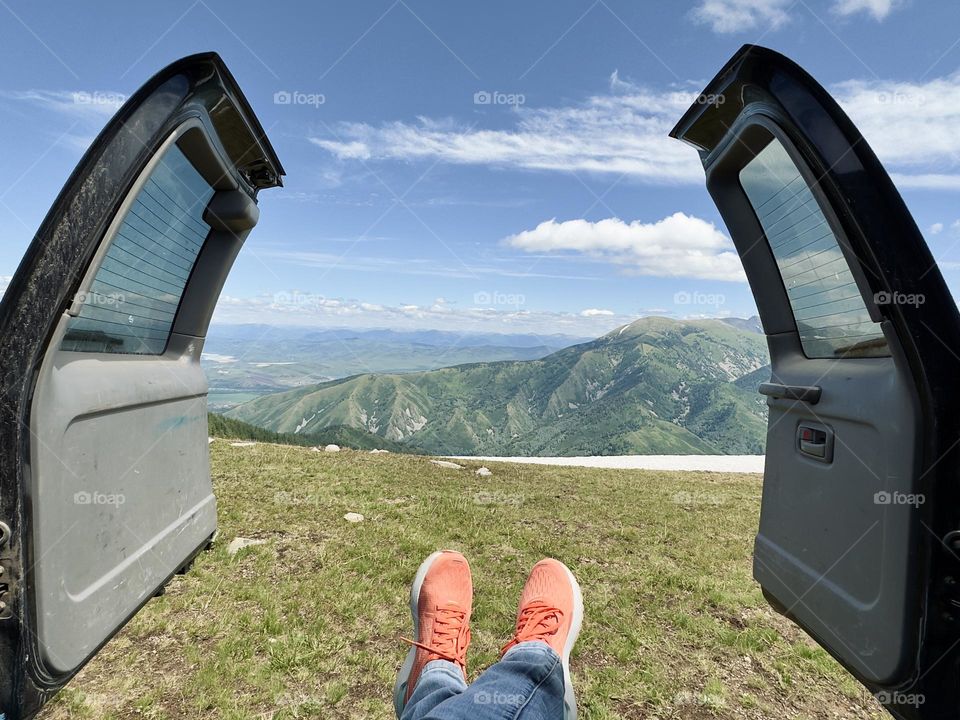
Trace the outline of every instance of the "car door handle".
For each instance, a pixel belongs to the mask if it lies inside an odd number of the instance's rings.
[[[767,382],[760,384],[758,390],[760,394],[777,399],[789,399],[804,402],[812,405],[818,403],[821,397],[821,387],[815,386],[788,385],[779,383]]]

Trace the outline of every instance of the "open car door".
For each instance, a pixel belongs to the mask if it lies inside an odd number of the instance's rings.
[[[767,397],[769,416],[761,519],[754,552],[754,575],[771,603],[805,629],[900,718],[956,718],[960,712],[960,562],[956,553],[960,526],[960,409],[960,321],[955,303],[919,231],[892,182],[857,129],[827,92],[793,62],[767,49],[745,45],[719,73],[671,133],[699,149],[709,189],[729,229],[757,303],[771,354],[772,378],[759,389]]]
[[[217,526],[209,468],[206,384],[200,365],[201,348],[218,295],[241,245],[258,218],[257,192],[281,184],[282,168],[261,127],[226,67],[215,53],[181,59],[155,76],[122,107],[82,159],[45,219],[0,303],[0,718],[30,717],[210,540]]]

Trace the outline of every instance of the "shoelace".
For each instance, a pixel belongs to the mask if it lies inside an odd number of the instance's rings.
[[[534,601],[524,607],[519,616],[514,637],[502,648],[501,655],[519,643],[535,640],[543,640],[557,633],[561,626],[563,618],[563,611],[539,601]]]
[[[430,645],[406,638],[402,638],[408,643],[442,659],[458,664],[461,668],[465,668],[467,649],[471,639],[470,627],[466,621],[466,613],[458,607],[438,607],[433,629],[433,644]]]

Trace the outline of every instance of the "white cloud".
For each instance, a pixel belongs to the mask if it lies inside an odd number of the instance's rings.
[[[551,335],[556,333],[595,337],[636,319],[636,315],[620,314],[610,310],[593,309],[579,313],[528,310],[518,306],[492,307],[479,304],[461,306],[439,297],[431,305],[404,304],[393,306],[372,302],[339,298],[327,298],[298,291],[285,291],[270,295],[247,297],[221,296],[214,317],[215,322],[227,324],[248,323],[295,326],[412,329],[432,329],[458,331],[473,331]]]
[[[944,227],[943,223],[938,222],[931,225],[929,229],[930,234],[935,235],[941,233]]]
[[[790,16],[788,11],[793,4],[793,0],[703,0],[693,10],[691,14],[694,20],[699,23],[709,25],[714,32],[726,34],[761,29],[777,29],[789,22]]]
[[[901,188],[960,190],[960,175],[957,171],[960,160],[960,135],[955,131],[960,124],[960,72],[921,83],[881,80],[852,80],[832,86],[831,92],[853,121]]]
[[[528,252],[578,252],[624,266],[632,273],[645,276],[682,277],[735,281],[745,281],[742,265],[730,239],[710,222],[679,212],[652,223],[635,221],[628,224],[616,217],[594,222],[581,219],[558,222],[554,219],[540,223],[536,228],[510,236],[504,240],[509,245]]]
[[[701,84],[656,89],[644,88],[612,72],[608,92],[575,105],[547,108],[521,107],[512,112],[513,124],[505,129],[477,129],[449,120],[421,118],[413,122],[395,122],[377,126],[364,123],[347,123],[337,126],[336,137],[313,137],[310,141],[342,161],[426,161],[560,172],[576,171],[628,176],[647,183],[663,185],[702,184],[704,173],[694,150],[666,136],[669,130],[695,99]],[[902,188],[960,190],[960,84],[960,72],[920,83],[886,80],[851,80],[833,85],[829,90],[854,121]]]
[[[311,142],[343,160],[426,160],[462,164],[542,170],[624,174],[658,183],[702,183],[703,173],[696,151],[666,136],[676,121],[696,98],[696,92],[676,90],[652,91],[621,81],[615,72],[610,79],[611,93],[592,97],[579,105],[540,109],[524,106],[514,110],[515,125],[508,129],[477,129],[449,120],[438,120],[422,117],[413,123],[395,122],[375,127],[365,123],[345,123],[338,126],[337,137],[310,137]]]
[[[493,307],[476,303],[461,305],[439,297],[433,303],[392,305],[341,298],[326,298],[299,291],[285,291],[274,294],[251,297],[221,296],[214,315],[214,322],[221,324],[257,323],[270,325],[327,328],[387,328],[399,330],[420,330],[429,329],[462,332],[528,333],[545,336],[563,334],[587,337],[597,337],[646,316],[652,315],[685,318],[721,318],[731,316],[729,312],[719,307],[712,308],[712,312],[689,314],[689,310],[704,309],[677,305],[670,309],[641,309],[629,314],[606,309],[592,308],[577,312],[543,311],[514,306]],[[232,359],[227,356],[208,357],[204,359],[225,363]]]
[[[954,174],[923,173],[915,174],[891,172],[891,178],[897,187],[903,189],[944,190],[955,191],[960,190],[960,175]]]
[[[2,299],[13,276],[0,276],[0,299]]]
[[[901,4],[898,0],[835,0],[832,10],[839,15],[846,16],[852,15],[860,12],[864,12],[872,16],[876,21],[881,21],[887,17],[891,11]]]
[[[932,166],[925,169],[930,171],[939,165],[956,163],[960,154],[960,136],[955,132],[960,119],[960,73],[948,77],[935,79],[922,83],[898,82],[879,80],[852,80],[832,86],[833,94],[884,162],[900,166]]]
[[[370,159],[371,155],[370,149],[365,143],[359,142],[350,142],[328,141],[311,138],[311,141],[342,159],[356,159],[365,160]]]

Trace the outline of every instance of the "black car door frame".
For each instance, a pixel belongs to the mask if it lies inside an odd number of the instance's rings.
[[[31,535],[31,519],[35,501],[29,494],[32,453],[31,414],[37,376],[53,334],[64,314],[76,303],[78,290],[101,246],[105,233],[149,161],[177,128],[191,123],[202,131],[181,141],[195,156],[191,162],[212,163],[206,170],[215,174],[216,161],[230,173],[229,184],[241,188],[242,196],[207,210],[211,227],[236,235],[238,242],[202,248],[176,314],[171,338],[197,336],[201,345],[212,310],[240,243],[256,219],[255,196],[262,189],[280,186],[283,169],[263,130],[230,72],[215,53],[204,53],[179,60],[155,75],[126,102],[84,155],[50,210],[7,288],[0,310],[0,448],[0,574],[0,710],[10,719],[32,716],[82,665],[61,673],[46,667],[38,647],[31,578],[37,563],[45,560],[35,555]]]
[[[809,172],[844,240],[840,244],[873,321],[880,323],[898,366],[903,367],[913,385],[918,410],[916,487],[927,500],[914,515],[916,526],[908,551],[911,581],[905,591],[909,596],[900,628],[916,647],[915,656],[889,686],[865,682],[895,716],[906,718],[953,718],[960,709],[960,596],[960,561],[953,545],[960,525],[960,502],[956,480],[960,466],[960,414],[956,410],[960,378],[960,317],[951,295],[922,236],[890,178],[855,126],[828,93],[797,65],[773,51],[750,45],[743,47],[707,86],[700,97],[711,102],[695,102],[670,134],[698,148],[707,172],[707,185],[731,231],[743,260],[770,343],[795,342],[798,332],[777,267],[769,253],[749,253],[753,243],[764,238],[758,224],[741,210],[745,193],[730,176],[712,172],[713,164],[731,141],[747,154],[755,151],[741,136],[752,126],[769,124]],[[884,302],[885,297],[923,297],[924,303]],[[847,663],[848,668],[863,681],[861,673]],[[830,649],[829,638],[817,638]]]

